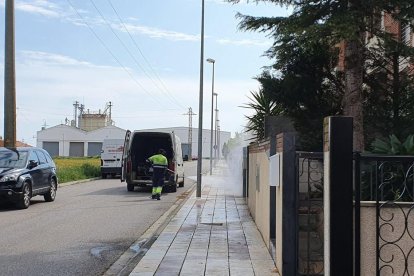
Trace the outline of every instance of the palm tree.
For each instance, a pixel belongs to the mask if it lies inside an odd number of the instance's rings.
[[[254,134],[257,141],[265,138],[264,123],[265,117],[270,116],[275,116],[284,114],[282,107],[272,100],[270,96],[261,88],[258,92],[251,92],[251,97],[248,97],[250,102],[241,107],[246,108],[253,109],[255,113],[251,116],[245,115],[248,121],[246,128],[246,132],[250,131]]]

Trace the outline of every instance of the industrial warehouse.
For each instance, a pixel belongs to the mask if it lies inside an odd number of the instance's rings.
[[[37,141],[36,146],[44,149],[49,152],[51,156],[64,156],[79,157],[100,155],[102,148],[103,139],[124,139],[126,131],[127,130],[117,127],[112,119],[111,109],[112,103],[107,103],[104,111],[91,111],[85,108],[76,101],[74,105],[75,109],[73,121],[66,119],[64,124],[60,124],[49,128],[43,127],[37,134]],[[193,158],[197,158],[198,141],[198,128],[180,126],[176,127],[149,129],[138,129],[144,131],[174,132],[181,140],[184,155],[188,155]],[[212,156],[221,155],[221,150],[231,137],[231,133],[226,131],[213,132],[213,146],[215,150]],[[203,145],[202,150],[202,155],[205,159],[210,157],[211,131],[207,129],[203,129],[202,136]]]

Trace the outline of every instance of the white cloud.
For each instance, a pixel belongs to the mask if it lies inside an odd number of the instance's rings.
[[[247,39],[239,40],[223,39],[219,39],[216,41],[220,44],[228,45],[245,46],[251,46],[270,47],[271,45],[271,41],[267,40],[255,40]]]
[[[228,4],[226,5],[230,4],[224,0],[208,0],[205,2],[209,2],[222,5],[223,4]]]
[[[51,18],[58,18],[78,26],[87,26],[87,24],[91,26],[99,26],[106,25],[106,22],[100,17],[96,17],[88,16],[89,12],[76,7],[71,7],[69,12],[64,8],[48,0],[37,0],[33,1],[18,1],[15,6],[15,9],[23,12],[40,15]],[[175,31],[165,30],[148,26],[144,26],[132,23],[125,23],[126,28],[132,33],[145,35],[152,38],[163,39],[173,41],[188,41],[196,42],[200,40],[200,36]],[[125,32],[125,30],[123,26],[117,23],[108,22],[120,31]],[[127,21],[134,22],[138,21],[138,19],[130,16]],[[0,5],[5,6],[5,0],[0,0]],[[77,13],[79,13],[82,17],[80,19]],[[76,8],[76,12],[72,10]]]
[[[36,14],[48,17],[57,18],[61,16],[62,10],[56,5],[46,0],[37,0],[35,1],[20,1],[16,2],[15,9],[18,10],[34,14]]]
[[[48,0],[38,0],[28,1],[20,0],[15,3],[15,10],[36,15],[42,16],[53,19],[58,19],[69,22],[75,25],[82,26],[86,25],[73,10],[72,8],[68,8],[68,6],[63,6],[52,2]],[[90,19],[95,25],[102,24],[102,20],[94,19],[92,18]],[[77,12],[84,15],[89,13],[86,11],[81,9],[77,9]],[[0,0],[0,6],[5,7],[5,0]]]
[[[18,53],[21,55],[21,62],[24,63],[38,64],[40,63],[44,65],[60,65],[65,66],[63,65],[89,66],[93,66],[90,62],[80,61],[70,57],[62,55],[43,52],[37,51],[22,51]]]
[[[112,114],[117,126],[122,128],[137,129],[174,126],[187,126],[189,117],[184,116],[188,107],[192,107],[194,112],[198,114],[199,78],[185,77],[174,77],[163,79],[171,95],[180,102],[183,108],[172,103],[171,99],[154,87],[153,82],[141,76],[137,78],[148,91],[142,91],[123,69],[115,66],[101,66],[66,56],[52,53],[30,51],[18,52],[16,68],[17,74],[16,79],[18,139],[34,145],[36,133],[46,121],[48,126],[53,126],[64,122],[65,118],[72,119],[73,113],[73,102],[77,100],[85,105],[87,109],[94,111],[103,110],[107,101],[112,101],[113,105]],[[249,111],[238,107],[247,101],[246,95],[257,87],[257,82],[253,80],[233,79],[217,83],[221,128],[226,131],[240,131],[245,123],[244,114]],[[206,81],[204,89],[205,93],[204,104],[204,129],[209,127],[210,98],[208,96],[211,90],[210,84]],[[198,118],[193,118],[193,126],[198,125]],[[137,72],[131,71],[134,75],[138,76]],[[0,106],[4,100],[0,98]]]
[[[164,30],[156,28],[146,26],[136,25],[128,23],[125,24],[125,25],[129,32],[146,35],[153,38],[157,38],[170,40],[175,41],[197,41],[201,40],[199,35],[194,35],[173,31]],[[121,31],[125,31],[124,27],[119,25],[117,28]]]

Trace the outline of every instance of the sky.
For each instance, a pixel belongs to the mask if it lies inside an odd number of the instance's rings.
[[[105,110],[107,103],[112,102],[112,118],[118,127],[131,130],[153,128],[189,126],[188,108],[198,115],[192,116],[192,126],[197,129],[199,120],[201,29],[201,0],[15,0],[16,97],[17,115],[16,123],[17,139],[36,146],[36,133],[43,127],[52,127],[74,119],[74,104],[76,100],[92,113]],[[241,2],[235,5],[219,0],[205,0],[204,59],[214,58],[214,92],[218,94],[217,101],[221,131],[242,132],[247,122],[244,116],[252,114],[251,110],[241,107],[249,102],[250,92],[258,90],[258,82],[254,79],[262,70],[273,62],[262,55],[271,45],[272,39],[263,33],[239,31],[237,13],[258,16],[286,16],[289,12],[287,8],[267,3]],[[203,70],[203,129],[210,129],[213,65],[204,61]],[[4,42],[0,44],[0,57],[3,61],[0,72],[4,79],[5,0],[0,0],[0,36]],[[0,85],[3,95],[0,99],[0,135],[4,136],[4,81]]]

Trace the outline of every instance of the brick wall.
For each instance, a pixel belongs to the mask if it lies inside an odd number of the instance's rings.
[[[383,13],[382,18],[382,25],[385,31],[391,34],[393,34],[394,38],[398,40],[401,40],[401,25],[398,21],[394,20],[391,14],[387,13]],[[345,67],[345,41],[342,41],[335,46],[339,48],[339,53],[338,64],[336,65],[336,69],[340,71],[344,71]],[[409,45],[414,47],[414,34],[412,30],[411,29],[410,36]],[[371,38],[372,40],[372,36],[368,36],[370,40]],[[411,69],[414,65],[410,65]]]

